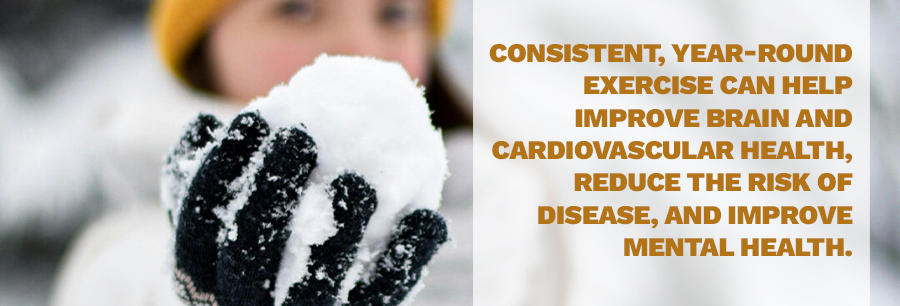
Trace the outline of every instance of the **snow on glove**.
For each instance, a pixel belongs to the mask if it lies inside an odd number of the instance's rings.
[[[358,58],[320,57],[316,64],[301,71],[288,86],[275,88],[269,97],[256,101],[226,127],[210,115],[199,115],[167,158],[163,181],[163,198],[175,227],[175,274],[181,299],[193,305],[397,305],[410,299],[432,256],[447,239],[446,221],[435,211],[440,201],[440,188],[447,174],[446,159],[439,132],[431,126],[421,92],[398,65]]]

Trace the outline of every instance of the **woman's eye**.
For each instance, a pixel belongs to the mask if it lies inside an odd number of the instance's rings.
[[[392,26],[402,26],[414,23],[420,18],[419,13],[420,15],[419,9],[414,5],[407,3],[397,2],[388,4],[381,10],[380,17],[381,21]]]
[[[311,1],[301,0],[287,0],[280,3],[277,9],[277,12],[280,17],[288,18],[301,21],[308,21],[313,15],[313,5]]]

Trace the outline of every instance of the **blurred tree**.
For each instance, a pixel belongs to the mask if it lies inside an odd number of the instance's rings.
[[[16,73],[22,80],[25,89],[32,91],[39,89],[49,81],[81,52],[109,34],[125,27],[141,26],[144,21],[149,0],[15,0],[13,1],[0,1],[0,53],[6,53]]]

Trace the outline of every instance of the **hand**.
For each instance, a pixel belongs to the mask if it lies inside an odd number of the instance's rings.
[[[248,112],[238,115],[227,129],[211,115],[199,115],[167,158],[163,182],[164,198],[175,229],[175,275],[180,297],[190,305],[275,305],[276,287],[285,249],[291,235],[291,221],[296,207],[304,205],[301,194],[310,192],[309,176],[317,164],[317,146],[300,125],[271,131],[266,121],[256,113]],[[447,238],[446,222],[437,212],[426,209],[415,210],[405,215],[394,230],[386,248],[369,271],[350,289],[346,300],[340,298],[341,287],[357,256],[357,251],[369,221],[378,206],[376,192],[361,175],[348,171],[333,180],[323,193],[330,197],[336,231],[322,243],[311,246],[303,279],[290,285],[282,305],[333,305],[338,301],[346,305],[399,305],[418,281],[424,267]]]

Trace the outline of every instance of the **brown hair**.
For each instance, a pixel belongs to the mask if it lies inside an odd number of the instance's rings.
[[[445,75],[436,64],[432,64],[433,69],[431,70],[425,91],[425,96],[430,108],[432,112],[432,124],[444,130],[463,127],[472,128],[472,119],[470,115],[460,107],[460,97],[455,93],[451,91]]]
[[[183,64],[183,68],[184,76],[191,86],[202,91],[209,93],[219,93],[214,80],[212,68],[208,53],[208,38],[205,36],[199,40],[197,45],[189,52]]]

